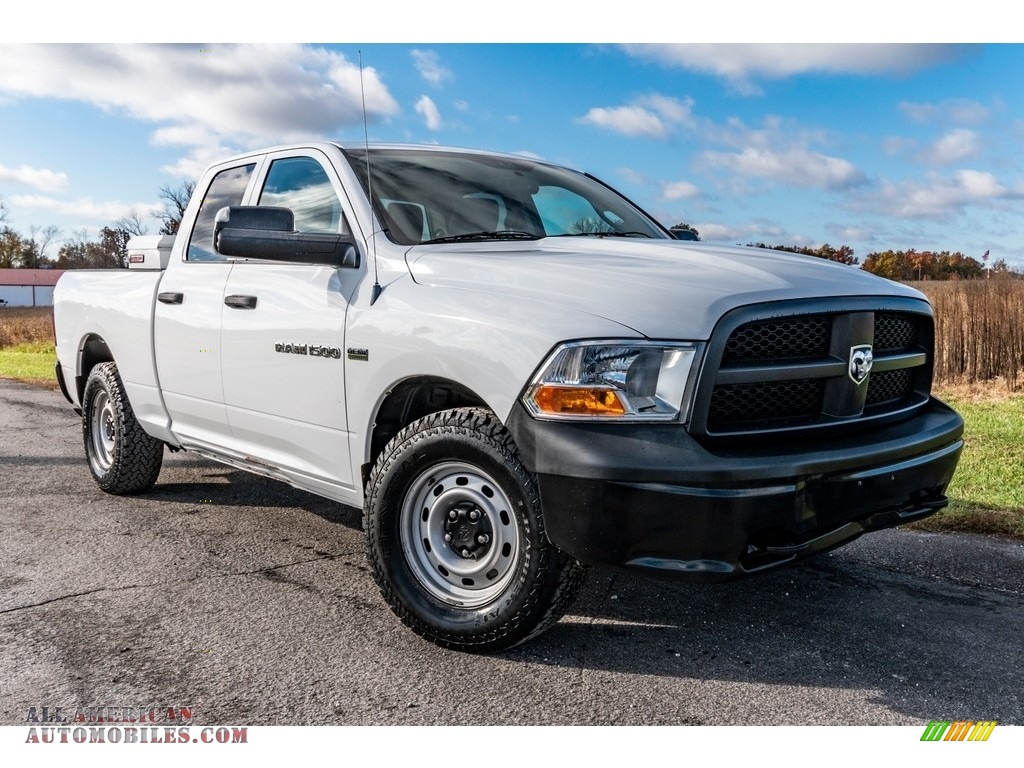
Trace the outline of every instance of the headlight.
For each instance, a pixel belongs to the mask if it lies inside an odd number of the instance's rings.
[[[587,341],[565,344],[557,348],[542,366],[524,395],[524,403],[533,415],[540,418],[567,419],[613,419],[634,421],[675,419],[688,412],[692,388],[691,381],[696,371],[702,345],[698,343],[676,343]]]

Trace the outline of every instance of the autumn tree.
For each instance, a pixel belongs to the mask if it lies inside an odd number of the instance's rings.
[[[21,261],[24,250],[24,243],[19,233],[8,226],[3,226],[0,230],[0,268],[14,268],[22,266]]]
[[[813,249],[808,247],[776,245],[770,246],[764,243],[748,244],[754,247],[762,248],[817,257],[849,265],[856,265],[858,260],[854,255],[854,250],[848,246],[844,245],[836,248],[827,243]]]
[[[104,227],[100,231],[100,237],[98,241],[89,240],[86,231],[81,229],[73,231],[71,238],[60,248],[56,266],[62,269],[99,268],[120,268],[127,267],[127,243],[131,235],[123,229]]]
[[[982,263],[959,252],[942,251],[938,252],[909,250],[903,251],[888,250],[867,255],[863,266],[865,270],[886,278],[903,281],[922,280],[977,279],[984,277],[985,270]]]

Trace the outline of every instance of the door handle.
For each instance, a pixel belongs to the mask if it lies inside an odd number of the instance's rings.
[[[227,306],[238,309],[255,309],[257,304],[257,297],[244,295],[230,295],[225,297],[224,302]]]
[[[183,293],[177,292],[160,292],[158,295],[158,301],[165,304],[170,304],[179,305],[183,303]]]

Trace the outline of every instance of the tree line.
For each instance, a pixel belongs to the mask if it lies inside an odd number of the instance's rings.
[[[980,279],[986,277],[986,263],[959,252],[942,251],[888,250],[869,253],[860,268],[880,276],[898,281]],[[845,245],[836,248],[826,243],[816,248],[779,245],[770,246],[763,243],[747,243],[751,246],[818,257],[850,265],[858,265],[859,261],[854,255],[853,249]],[[1024,273],[1009,267],[1004,259],[997,259],[988,269],[989,275],[1024,278]]]
[[[123,268],[128,266],[127,242],[131,237],[149,234],[142,215],[137,209],[131,209],[123,216],[98,231],[98,237],[92,239],[86,229],[74,229],[67,238],[61,229],[55,226],[40,227],[32,224],[26,232],[19,232],[9,224],[9,210],[0,199],[0,268],[45,268],[68,269],[91,268]],[[158,234],[175,234],[196,184],[188,180],[178,186],[163,185],[159,194],[163,207],[150,213],[162,222]],[[57,242],[62,244],[53,254]]]

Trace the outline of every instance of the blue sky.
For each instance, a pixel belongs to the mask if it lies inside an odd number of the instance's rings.
[[[979,259],[984,251],[1024,269],[1024,91],[1016,74],[1024,70],[1024,46],[1009,44],[542,44],[436,43],[95,45],[0,44],[0,198],[8,209],[8,224],[25,233],[33,225],[95,231],[133,208],[145,214],[157,206],[159,187],[197,176],[206,163],[237,151],[297,139],[330,138],[362,142],[356,51],[363,51],[370,140],[437,143],[525,153],[591,172],[612,184],[668,226],[681,220],[697,227],[706,241],[802,245],[849,244],[859,258],[882,249],[958,250]]]

